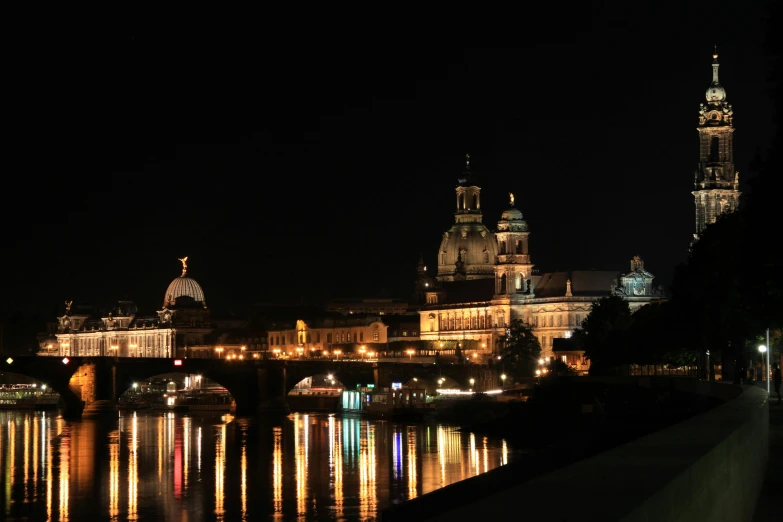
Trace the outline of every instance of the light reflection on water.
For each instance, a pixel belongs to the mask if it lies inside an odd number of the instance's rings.
[[[376,520],[381,509],[508,463],[514,456],[505,441],[459,432],[451,426],[427,423],[400,423],[328,414],[295,414],[279,419],[235,419],[231,415],[189,416],[168,412],[126,413],[108,418],[65,421],[52,412],[0,411],[0,519],[64,521],[99,520],[124,521],[144,520],[223,521],[272,519],[277,521]]]

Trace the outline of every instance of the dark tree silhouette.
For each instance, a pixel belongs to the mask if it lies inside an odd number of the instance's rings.
[[[541,354],[541,347],[539,341],[532,331],[531,327],[526,323],[519,319],[513,320],[507,332],[507,335],[502,338],[500,352],[504,368],[515,376],[520,378],[532,376],[538,360]]]
[[[626,331],[630,323],[631,313],[628,303],[622,298],[618,296],[609,296],[598,299],[593,303],[591,311],[581,325],[574,333],[577,345],[585,352],[585,357],[590,360],[590,375],[611,373],[611,369],[628,362],[633,358],[629,354],[626,339]]]

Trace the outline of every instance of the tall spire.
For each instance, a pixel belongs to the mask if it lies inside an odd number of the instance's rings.
[[[705,93],[706,102],[699,105],[698,131],[699,135],[699,162],[694,177],[695,219],[696,225],[694,237],[695,242],[705,227],[715,222],[722,213],[735,211],[738,207],[740,194],[738,190],[737,172],[734,165],[733,127],[733,107],[727,101],[726,89],[719,83],[719,55],[715,44],[712,56],[712,80]]]
[[[472,176],[470,164],[470,154],[465,154],[465,166],[462,175],[458,180],[458,184],[464,184],[468,182]]]
[[[715,44],[714,48],[712,69],[713,69],[713,76],[712,83],[719,85],[719,79],[718,75],[719,65],[718,59],[717,44]]]

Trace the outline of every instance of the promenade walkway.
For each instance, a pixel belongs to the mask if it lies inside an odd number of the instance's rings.
[[[779,404],[773,388],[770,399],[769,410],[770,419],[769,424],[769,455],[763,487],[751,522],[780,522],[783,518],[783,403]],[[766,390],[766,382],[755,383]]]

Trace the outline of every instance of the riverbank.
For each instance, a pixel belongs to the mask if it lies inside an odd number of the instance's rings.
[[[544,454],[550,458],[567,456],[561,463],[566,464],[609,449],[689,418],[721,404],[720,400],[674,391],[669,388],[650,386],[650,379],[606,382],[584,377],[553,377],[538,384],[527,401],[495,401],[479,394],[472,400],[456,401],[437,410],[437,420],[461,426],[461,430],[505,439],[513,448],[532,454]]]

